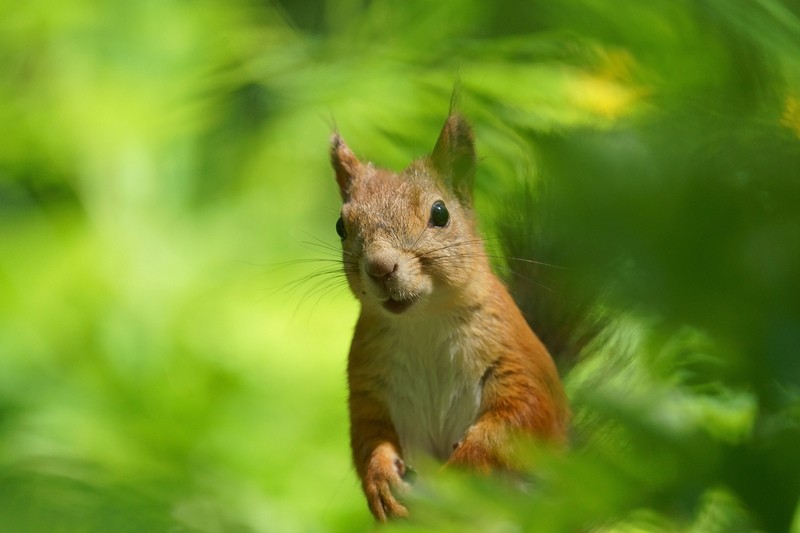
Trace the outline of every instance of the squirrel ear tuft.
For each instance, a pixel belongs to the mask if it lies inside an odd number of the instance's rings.
[[[349,197],[351,185],[353,178],[360,168],[361,164],[354,154],[347,146],[342,138],[338,133],[334,133],[331,138],[330,149],[331,163],[336,175],[336,180],[343,200],[347,200]]]
[[[476,164],[476,157],[472,130],[468,123],[459,114],[451,114],[445,123],[430,158],[431,163],[445,183],[459,198],[467,204],[471,203],[472,193],[472,186]]]

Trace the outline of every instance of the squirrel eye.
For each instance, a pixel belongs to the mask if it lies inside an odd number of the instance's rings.
[[[337,221],[336,224],[336,232],[343,241],[346,237],[346,232],[344,223],[342,217],[340,216]]]
[[[443,201],[439,200],[432,204],[429,224],[434,227],[442,228],[448,225],[449,221],[449,213]]]

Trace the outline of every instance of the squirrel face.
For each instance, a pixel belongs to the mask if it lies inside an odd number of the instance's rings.
[[[331,147],[332,160],[343,201],[342,211],[336,227],[342,242],[345,271],[350,288],[366,310],[381,309],[391,314],[413,314],[418,310],[447,308],[461,303],[476,273],[486,264],[482,241],[476,236],[471,206],[471,183],[475,160],[471,130],[459,116],[449,118],[432,155],[415,162],[399,174],[360,163],[338,135],[334,135]]]

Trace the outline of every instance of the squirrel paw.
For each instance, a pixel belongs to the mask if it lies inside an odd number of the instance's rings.
[[[377,520],[383,522],[393,518],[403,518],[408,516],[408,510],[398,501],[397,496],[401,495],[410,489],[410,485],[403,479],[406,473],[406,467],[404,462],[394,451],[384,450],[376,450],[369,462],[364,480],[364,489],[370,509]]]
[[[448,467],[452,466],[465,469],[481,475],[487,475],[492,471],[501,466],[502,462],[498,459],[497,452],[477,439],[471,438],[466,438],[454,446],[454,449],[450,457],[445,466]]]

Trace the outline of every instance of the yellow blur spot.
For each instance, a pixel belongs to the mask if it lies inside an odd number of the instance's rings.
[[[592,75],[581,75],[574,80],[568,88],[571,99],[577,107],[603,117],[612,119],[619,117],[629,110],[630,106],[639,98],[641,92],[606,78]]]
[[[643,91],[634,84],[633,80],[637,67],[634,57],[627,50],[612,50],[598,47],[593,51],[598,60],[598,69],[592,73],[583,73],[573,79],[568,88],[570,97],[574,105],[603,118],[612,119],[618,118],[631,110],[632,105],[643,95]]]
[[[800,137],[800,99],[791,95],[787,97],[780,123],[782,125],[793,130],[796,136]]]

